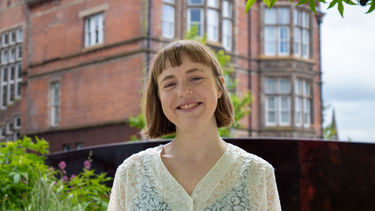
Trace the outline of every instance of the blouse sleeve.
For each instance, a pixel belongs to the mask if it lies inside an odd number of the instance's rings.
[[[271,166],[268,168],[266,168],[265,176],[266,176],[266,192],[267,202],[267,210],[270,211],[281,211],[281,207],[280,203],[279,196],[277,188],[275,176],[273,167]]]
[[[123,165],[120,165],[116,171],[116,172],[111,192],[110,199],[107,211],[124,211],[125,209],[125,186],[126,178],[125,169]]]

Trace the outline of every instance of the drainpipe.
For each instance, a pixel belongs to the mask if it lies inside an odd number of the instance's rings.
[[[318,28],[319,34],[319,71],[320,89],[320,103],[321,101],[320,108],[321,106],[320,115],[320,124],[321,136],[322,140],[324,138],[323,129],[323,110],[324,106],[323,101],[323,92],[322,88],[323,86],[322,77],[322,73],[321,56],[321,26],[323,15],[324,14],[318,14],[317,17]]]
[[[249,69],[248,84],[248,88],[251,94],[252,86],[251,88],[252,82],[252,77],[251,64],[252,60],[251,51],[251,39],[252,35],[251,32],[252,32],[251,28],[252,26],[251,21],[252,9],[249,10],[248,19],[248,49],[249,63],[248,67]],[[253,113],[252,109],[249,115],[249,137],[253,136],[252,135],[252,111]],[[252,106],[252,104],[250,104],[250,109]]]
[[[148,74],[150,63],[150,54],[151,48],[150,50],[151,34],[151,19],[152,13],[151,15],[152,0],[148,0],[148,7],[147,28],[147,40],[146,63],[146,77]]]

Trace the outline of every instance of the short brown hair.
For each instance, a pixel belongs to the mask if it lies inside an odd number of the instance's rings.
[[[194,62],[200,63],[211,68],[215,79],[216,84],[223,94],[218,100],[217,109],[216,107],[215,114],[216,122],[218,127],[224,127],[231,126],[234,121],[234,110],[228,91],[219,78],[223,76],[223,72],[218,61],[210,49],[203,44],[197,41],[187,40],[179,40],[181,41],[176,41],[169,44],[157,53],[150,68],[148,78],[148,83],[144,101],[144,109],[146,121],[146,127],[142,130],[142,134],[150,138],[156,138],[176,132],[176,128],[174,124],[167,119],[163,112],[159,96],[157,79],[166,67],[166,64],[169,62],[173,68],[182,64],[181,53],[186,55]]]

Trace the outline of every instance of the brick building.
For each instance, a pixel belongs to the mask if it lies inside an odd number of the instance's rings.
[[[207,44],[214,49],[224,49],[231,57],[238,83],[237,93],[241,93],[249,88],[254,98],[251,114],[242,120],[243,128],[235,132],[237,136],[321,137],[322,119],[320,49],[320,22],[322,14],[313,14],[307,7],[281,0],[269,11],[262,2],[256,3],[248,14],[244,14],[246,1],[232,0],[129,0],[125,1],[111,0],[9,0],[0,2],[1,100],[0,123],[2,140],[15,138],[21,135],[45,137],[50,143],[52,151],[68,150],[85,146],[126,141],[138,131],[128,126],[127,121],[130,116],[136,116],[140,111],[141,95],[146,71],[155,52],[170,41],[183,38],[186,31],[193,24],[197,24],[200,35],[207,35]]]

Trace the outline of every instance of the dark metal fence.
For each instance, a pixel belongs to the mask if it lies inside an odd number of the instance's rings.
[[[265,139],[242,138],[225,140],[263,158],[274,166],[282,209],[288,211],[299,210],[303,211],[340,210],[375,210],[375,144],[363,143],[340,142],[317,140],[277,139]],[[168,141],[152,141],[148,142],[139,142],[104,145],[67,152],[49,154],[47,164],[57,167],[60,161],[65,161],[67,165],[67,171],[69,175],[78,173],[83,167],[83,163],[88,157],[91,151],[93,160],[92,167],[97,173],[107,172],[109,176],[113,177],[117,167],[129,156],[147,148],[164,144]]]

